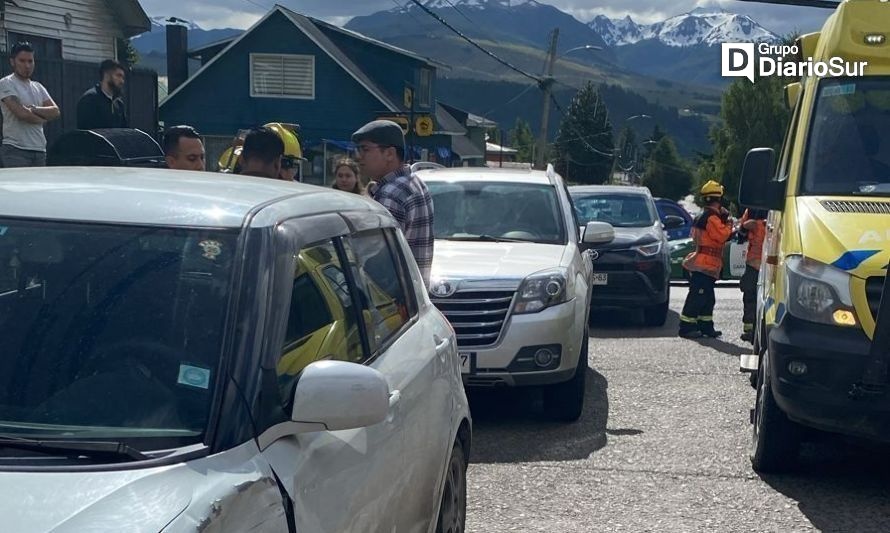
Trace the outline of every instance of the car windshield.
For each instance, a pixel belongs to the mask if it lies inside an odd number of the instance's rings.
[[[822,195],[890,195],[890,77],[865,79],[826,79],[821,81],[810,134],[801,189],[801,194]]]
[[[176,229],[0,219],[0,435],[33,438],[98,439],[135,439],[155,449],[200,442],[207,424],[221,348],[221,339],[229,294],[236,233],[220,230]]]
[[[605,222],[617,227],[645,227],[652,226],[656,220],[656,214],[652,204],[647,197],[639,194],[617,194],[573,195],[573,200],[579,221],[583,226],[592,221]]]
[[[426,182],[435,204],[434,232],[436,239],[461,240],[486,240],[523,241],[552,244],[565,244],[566,238],[555,188],[548,185],[478,181],[468,182],[432,182]]]

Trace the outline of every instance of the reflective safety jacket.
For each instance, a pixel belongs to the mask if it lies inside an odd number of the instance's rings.
[[[725,244],[732,234],[732,225],[727,214],[723,216],[719,210],[708,207],[695,219],[691,232],[691,236],[696,246],[695,250],[686,257],[683,263],[683,268],[691,272],[700,272],[719,280],[723,265],[723,250]]]
[[[746,257],[746,264],[760,271],[763,249],[763,245],[766,233],[766,226],[765,213],[746,209],[740,222],[743,226],[748,220],[754,220],[756,223],[753,228],[747,229],[748,237],[748,247]]]

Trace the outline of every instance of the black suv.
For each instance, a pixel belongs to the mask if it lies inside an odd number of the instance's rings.
[[[615,239],[609,244],[588,246],[593,268],[591,307],[609,307],[642,308],[646,326],[660,326],[665,323],[670,301],[670,254],[665,229],[683,226],[683,218],[667,216],[662,224],[648,187],[602,186],[576,186],[569,189],[581,227],[592,221],[610,223],[615,229]]]

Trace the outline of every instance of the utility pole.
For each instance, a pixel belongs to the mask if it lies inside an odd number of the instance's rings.
[[[553,82],[553,77],[559,33],[559,28],[554,28],[551,34],[551,39],[545,71],[546,75],[540,84],[543,94],[541,125],[537,146],[535,162],[538,169],[545,169],[545,158],[547,138],[549,122],[551,90]]]

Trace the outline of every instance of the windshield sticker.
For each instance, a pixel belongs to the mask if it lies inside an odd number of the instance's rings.
[[[212,260],[216,260],[218,256],[222,254],[222,245],[219,241],[211,240],[203,240],[199,244],[203,251],[203,257]]]
[[[8,231],[8,227],[4,226],[0,226],[0,236],[4,236],[7,232]]]
[[[208,369],[186,364],[180,364],[179,374],[177,384],[204,389],[208,389],[210,384],[211,371]]]
[[[856,83],[849,83],[848,84],[844,84],[825,87],[821,93],[821,97],[825,98],[830,97],[851,95],[856,93]]]

